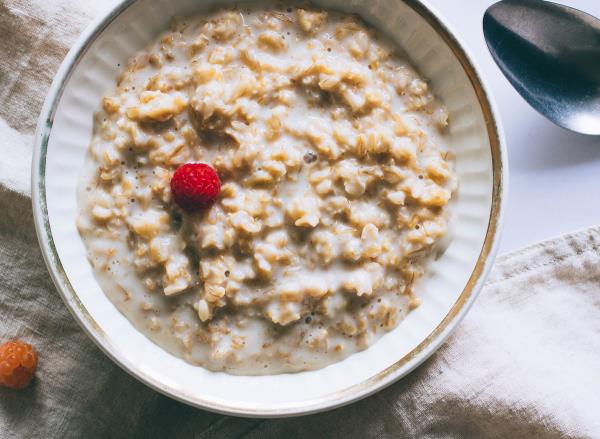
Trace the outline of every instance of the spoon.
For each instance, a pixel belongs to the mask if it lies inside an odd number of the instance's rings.
[[[506,77],[524,99],[538,112],[556,124],[572,131],[592,135],[600,135],[600,20],[576,9],[543,0],[503,0],[489,7],[484,15],[483,26],[485,39],[492,56]]]

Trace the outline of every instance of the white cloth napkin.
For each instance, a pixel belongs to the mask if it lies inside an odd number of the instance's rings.
[[[435,355],[408,377],[365,400],[328,413],[283,420],[251,420],[221,416],[191,408],[149,390],[116,367],[88,340],[64,307],[47,274],[35,237],[29,198],[29,168],[35,122],[51,79],[71,43],[91,17],[110,4],[96,1],[0,0],[0,199],[0,341],[17,337],[33,343],[40,352],[40,365],[36,380],[25,391],[0,390],[0,438],[163,437],[310,437],[349,438],[418,437],[561,438],[600,437],[600,227],[561,237],[499,258],[486,287],[458,330]]]

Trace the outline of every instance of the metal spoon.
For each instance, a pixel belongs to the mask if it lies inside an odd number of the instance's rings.
[[[600,20],[579,10],[543,0],[503,0],[493,5],[486,11],[483,21],[484,36],[493,58],[509,81],[527,102],[541,114],[558,125],[576,132],[593,135],[600,135]]]

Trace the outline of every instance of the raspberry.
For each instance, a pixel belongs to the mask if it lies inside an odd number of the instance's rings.
[[[0,346],[0,385],[15,389],[21,389],[25,387],[29,384],[35,373],[37,366],[38,358],[36,353],[32,346],[26,343],[19,341],[11,341]]]
[[[215,170],[207,164],[197,163],[190,163],[180,166],[175,172],[171,180],[171,192],[174,200],[181,208],[187,211],[194,211],[209,206],[216,198],[220,194],[221,184],[219,178]]]

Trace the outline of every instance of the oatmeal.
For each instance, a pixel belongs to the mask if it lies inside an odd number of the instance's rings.
[[[456,185],[451,157],[444,143],[448,112],[433,97],[428,85],[386,39],[352,16],[304,8],[244,7],[187,19],[173,19],[172,29],[130,60],[118,79],[116,88],[103,99],[79,187],[79,228],[100,285],[109,298],[136,327],[161,347],[193,364],[237,374],[269,374],[321,368],[373,344],[380,336],[395,328],[406,313],[420,304],[413,291],[446,227],[448,205]],[[221,186],[216,202],[197,210],[182,210],[172,198],[170,183],[176,169],[187,163],[204,163],[216,170]]]

